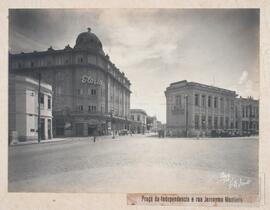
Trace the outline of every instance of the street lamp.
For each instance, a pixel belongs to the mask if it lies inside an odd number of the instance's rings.
[[[41,121],[40,117],[41,113],[40,114],[41,110],[41,74],[39,69],[38,74],[38,143],[40,143],[41,139]]]
[[[188,137],[188,95],[185,95],[186,105],[186,137]]]
[[[110,113],[111,119],[111,128],[113,132],[112,140],[113,139],[115,138],[115,136],[113,124],[113,111],[112,109]]]

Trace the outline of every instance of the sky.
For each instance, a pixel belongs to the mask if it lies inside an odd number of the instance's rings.
[[[182,80],[192,81],[236,91],[239,96],[246,97],[251,96],[257,100],[259,96],[259,9],[253,9],[64,9],[26,9],[22,10],[10,10],[9,17],[9,49],[11,53],[43,51],[51,46],[55,49],[62,49],[68,44],[73,47],[79,33],[87,31],[88,26],[98,36],[103,45],[104,52],[110,56],[110,60],[126,75],[131,82],[131,108],[138,108],[143,109],[151,116],[155,116],[164,123],[166,123],[166,100],[164,92],[170,83]]]

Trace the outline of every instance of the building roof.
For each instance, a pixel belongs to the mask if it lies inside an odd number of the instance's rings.
[[[99,51],[103,54],[104,54],[102,47],[102,44],[98,37],[93,33],[91,31],[91,27],[90,29],[89,27],[87,32],[83,32],[79,34],[76,40],[76,45],[75,43],[74,49],[95,49]]]
[[[213,91],[222,92],[228,94],[236,95],[236,92],[231,90],[226,89],[213,86],[203,84],[194,82],[189,82],[186,80],[182,80],[177,82],[171,83],[169,87],[167,87],[166,91],[168,90],[175,89],[183,87],[195,87],[209,90]]]
[[[17,83],[21,82],[22,83],[29,84],[33,85],[37,87],[39,86],[39,84],[38,80],[28,77],[19,75],[15,75],[11,74],[9,76],[9,81],[12,83]],[[45,89],[50,92],[52,92],[52,86],[49,84],[42,81],[41,82],[40,84],[41,88]]]
[[[130,112],[133,113],[141,113],[147,115],[145,110],[141,109],[130,109]]]

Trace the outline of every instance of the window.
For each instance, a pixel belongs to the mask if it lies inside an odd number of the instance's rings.
[[[137,121],[140,121],[140,115],[137,115]]]
[[[211,129],[212,127],[212,116],[208,116],[208,128]]]
[[[48,96],[48,109],[51,109],[51,96]]]
[[[91,95],[96,95],[96,89],[92,89],[91,91]]]
[[[202,115],[201,120],[202,129],[206,129],[206,119],[205,115]]]
[[[214,128],[217,129],[218,129],[218,117],[214,117]]]
[[[83,63],[83,58],[82,57],[78,57],[77,62],[78,63]]]
[[[91,105],[89,106],[88,107],[88,111],[91,112],[96,112],[96,106],[92,105]]]
[[[131,118],[134,122],[134,115],[131,115]]]
[[[199,95],[197,94],[195,94],[195,106],[199,106]]]
[[[243,120],[242,123],[242,129],[245,130],[246,130],[245,126],[245,122]]]
[[[83,95],[83,89],[78,89],[78,95]]]
[[[205,107],[206,105],[206,96],[204,95],[202,95],[202,106]]]
[[[179,95],[177,96],[176,97],[176,105],[181,105],[181,96]]]
[[[227,130],[229,127],[229,117],[226,117],[225,124]]]
[[[211,103],[212,97],[210,96],[208,96],[208,107],[211,107],[212,101]]]
[[[217,108],[217,97],[214,97],[214,108]]]
[[[242,116],[244,119],[245,115],[245,108],[246,107],[242,106]]]
[[[31,67],[34,67],[34,63],[35,62],[31,61]]]
[[[195,115],[195,129],[199,129],[199,115]]]
[[[83,111],[83,105],[79,105],[78,109],[80,110],[78,111]]]
[[[224,102],[223,98],[220,98],[220,107],[223,112],[224,106]]]
[[[229,108],[229,99],[226,99],[226,109],[228,112]]]
[[[220,128],[223,129],[224,127],[224,117],[220,117]]]
[[[232,121],[230,127],[232,130],[234,127],[234,123]]]
[[[62,94],[62,90],[61,87],[56,87],[56,95],[61,95]]]
[[[40,107],[43,108],[44,108],[44,94],[42,93],[40,93]]]

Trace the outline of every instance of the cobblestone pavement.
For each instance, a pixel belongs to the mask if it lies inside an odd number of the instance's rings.
[[[143,192],[214,193],[258,193],[258,138],[200,139],[169,138],[161,139],[154,137],[138,135],[119,137],[115,139],[99,137],[95,143],[91,138],[82,140],[64,141],[52,143],[9,147],[9,191],[30,192]]]

